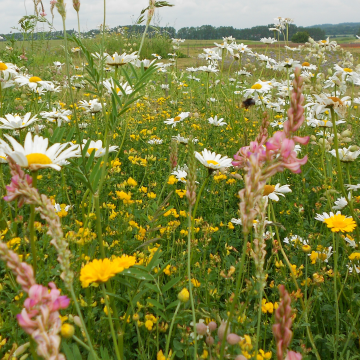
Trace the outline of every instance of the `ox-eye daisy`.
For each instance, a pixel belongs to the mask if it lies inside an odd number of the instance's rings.
[[[95,141],[91,140],[89,146],[87,150],[86,155],[88,157],[93,153],[91,152],[95,151],[95,155],[94,155],[96,158],[104,156],[106,152],[106,146],[104,149],[102,146],[102,142],[101,140]],[[110,146],[109,148],[109,152],[113,152],[117,150],[118,148],[118,146]],[[83,142],[84,145],[87,144],[87,140],[84,139]]]
[[[206,167],[210,169],[215,170],[222,168],[227,168],[231,166],[232,166],[232,159],[231,159],[226,156],[223,157],[219,154],[217,154],[206,149],[205,149],[201,152],[203,153],[195,152],[195,157]]]
[[[0,129],[10,129],[8,130],[20,129],[24,128],[39,120],[36,116],[36,115],[31,118],[31,114],[30,112],[28,113],[22,117],[16,114],[14,115],[10,114],[6,114],[4,118],[0,118],[0,122],[1,122],[4,124],[0,126]]]
[[[4,140],[0,139],[0,146],[6,154],[10,156],[20,167],[28,168],[33,171],[43,168],[52,168],[56,170],[61,170],[61,165],[68,159],[74,157],[78,157],[81,155],[78,146],[70,143],[63,143],[65,144],[56,143],[48,148],[48,139],[37,135],[36,134],[32,140],[32,135],[29,131],[25,138],[24,147],[20,144],[12,137],[6,134],[4,136],[8,139],[12,146],[12,149]]]

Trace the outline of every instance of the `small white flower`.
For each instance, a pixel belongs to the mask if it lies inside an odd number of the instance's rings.
[[[206,149],[205,149],[201,152],[203,153],[195,152],[195,157],[207,168],[215,170],[232,166],[232,159],[227,157],[227,156],[223,157],[219,154],[217,154]]]
[[[228,124],[222,120],[224,120],[223,118],[219,119],[217,118],[217,114],[214,118],[210,117],[208,120],[209,124],[210,124],[218,127],[223,126]]]
[[[285,197],[285,195],[283,194],[287,193],[292,192],[292,191],[288,185],[279,186],[281,185],[279,183],[274,186],[272,185],[265,185],[264,189],[264,193],[263,196],[269,198],[274,201],[279,201],[279,199],[278,195]]]

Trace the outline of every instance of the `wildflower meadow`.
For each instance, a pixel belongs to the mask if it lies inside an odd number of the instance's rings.
[[[35,0],[35,14],[20,19],[22,40],[6,39],[0,45],[0,359],[5,360],[141,360],[204,359],[351,360],[360,358],[360,242],[359,221],[360,203],[359,140],[360,72],[359,53],[327,39],[297,45],[288,40],[289,18],[276,18],[273,38],[263,38],[259,44],[246,44],[230,36],[203,47],[197,56],[187,56],[185,40],[148,32],[155,12],[172,5],[164,1],[151,0],[137,21],[146,25],[143,33],[134,34],[121,27],[116,31],[106,28],[106,15],[98,33],[89,38],[80,33],[81,3],[77,0],[65,6],[64,0],[51,0],[51,15],[62,19],[63,37],[57,40],[33,39],[33,32],[39,22],[51,27],[41,1]],[[80,29],[70,36],[66,31],[66,14],[76,11]]]

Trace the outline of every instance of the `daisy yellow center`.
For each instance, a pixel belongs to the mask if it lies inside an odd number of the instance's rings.
[[[0,71],[8,69],[7,65],[4,63],[0,63]]]
[[[38,164],[45,165],[52,164],[52,162],[50,158],[47,155],[39,153],[34,153],[26,155],[26,156],[29,165]]]
[[[340,98],[331,96],[331,97],[328,98],[331,99],[334,103],[337,102],[341,105],[343,105],[343,103],[341,99]]]
[[[214,160],[207,160],[207,162],[210,166],[210,164],[215,165],[219,165],[219,163]]]
[[[324,220],[324,222],[327,226],[327,227],[331,229],[332,232],[340,232],[338,231],[345,232],[351,232],[355,229],[356,225],[355,221],[351,217],[347,219],[344,215],[338,214],[336,214],[331,217]]]
[[[325,44],[327,41],[325,40],[320,40],[322,41],[320,42]]]
[[[342,69],[346,72],[347,72],[351,73],[353,70],[349,68],[346,68]]]
[[[30,78],[29,81],[30,82],[37,82],[42,81],[40,77],[34,76]]]
[[[265,185],[264,189],[263,196],[266,196],[274,192],[275,188],[275,186],[273,185]]]
[[[302,66],[310,66],[310,63],[309,62],[306,62],[302,63]]]
[[[262,85],[257,83],[258,84],[254,84],[251,88],[251,89],[258,90],[262,88]]]
[[[180,116],[177,116],[174,118],[174,122],[177,122],[181,120],[181,117]]]
[[[0,156],[0,159],[2,159],[6,160],[6,157],[2,156]]]
[[[95,148],[90,148],[86,151],[90,154],[94,151],[97,151],[99,149]]]

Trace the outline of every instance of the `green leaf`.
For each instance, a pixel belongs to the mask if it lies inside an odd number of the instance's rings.
[[[156,300],[154,299],[147,299],[148,304],[149,303],[158,309],[160,309],[164,311],[165,311],[165,307]]]
[[[162,291],[165,292],[167,291],[180,281],[182,278],[183,277],[178,277],[176,278],[175,278],[171,280],[165,285],[162,287]]]
[[[143,280],[152,281],[154,280],[154,277],[147,272],[144,271],[138,268],[132,267],[134,268],[127,269],[121,272],[121,274],[125,275],[129,275],[139,280]]]
[[[159,293],[161,293],[159,289],[156,285],[148,283],[145,283],[144,286],[148,288],[154,292],[158,294]]]

